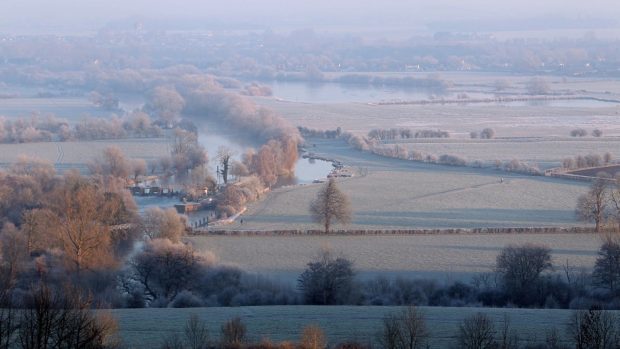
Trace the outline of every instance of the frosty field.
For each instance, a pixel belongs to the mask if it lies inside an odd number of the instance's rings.
[[[323,104],[290,102],[264,98],[257,101],[277,110],[294,124],[319,129],[333,129],[340,127],[347,131],[364,134],[374,128],[406,127],[416,130],[423,129],[440,129],[450,132],[453,137],[468,138],[471,131],[479,131],[487,127],[495,129],[497,137],[567,137],[572,129],[580,127],[590,130],[597,128],[603,130],[605,135],[620,136],[620,124],[616,121],[620,111],[618,104],[601,102],[599,107],[541,106],[479,105],[475,104],[463,105],[380,105],[344,102]]]
[[[126,348],[150,348],[157,347],[165,337],[176,334],[183,336],[183,327],[190,314],[196,314],[207,323],[211,340],[218,341],[220,324],[238,315],[247,325],[249,340],[256,341],[267,339],[274,341],[298,341],[303,327],[310,324],[318,325],[324,330],[329,344],[333,345],[346,340],[355,340],[365,344],[370,342],[377,347],[377,333],[381,330],[382,318],[387,314],[401,310],[396,307],[336,306],[272,306],[266,307],[210,308],[176,309],[121,309],[112,311],[119,321],[120,335]],[[460,321],[478,312],[482,312],[490,316],[498,329],[504,319],[504,314],[508,315],[512,327],[524,343],[531,343],[545,340],[546,331],[556,328],[563,341],[567,340],[566,329],[571,311],[565,310],[544,309],[540,310],[524,309],[458,308],[423,308],[430,333],[429,343],[432,348],[445,348],[453,345]]]
[[[163,138],[146,138],[142,139],[129,139],[113,140],[91,141],[57,142],[24,143],[20,144],[0,144],[0,166],[7,166],[15,162],[22,156],[38,158],[49,162],[55,165],[58,170],[64,170],[72,168],[84,169],[86,164],[96,157],[101,155],[104,149],[111,146],[118,146],[128,158],[141,158],[147,160],[156,159],[169,153],[167,140]]]
[[[13,117],[29,117],[34,114],[40,114],[44,116],[48,114],[52,114],[57,117],[75,121],[87,116],[92,116],[105,117],[110,116],[113,112],[107,111],[97,108],[86,97],[68,97],[46,98],[21,97],[17,98],[0,98],[0,116]]]
[[[245,270],[265,274],[284,281],[293,282],[322,248],[327,246],[337,253],[341,253],[354,261],[355,267],[362,277],[373,277],[379,275],[390,277],[395,276],[431,278],[441,281],[449,281],[457,279],[467,279],[474,274],[493,271],[497,255],[502,248],[510,244],[534,243],[549,246],[552,250],[553,260],[557,272],[569,259],[569,264],[577,270],[584,268],[588,270],[593,267],[601,240],[597,234],[460,234],[449,235],[439,234],[435,235],[326,236],[208,236],[192,237],[187,239],[197,250],[208,250],[214,252],[222,263],[238,266]]]
[[[342,141],[313,141],[318,145],[310,150],[316,153],[338,159],[358,172],[358,176],[340,180],[339,187],[350,197],[353,213],[352,223],[346,228],[355,229],[471,228],[492,227],[572,226],[580,224],[575,219],[574,208],[578,196],[587,190],[587,183],[533,176],[512,174],[492,169],[477,169],[426,164],[381,157],[351,149]],[[320,184],[276,189],[267,195],[265,199],[250,205],[244,216],[244,225],[234,224],[226,227],[232,229],[276,230],[281,229],[318,229],[318,225],[312,223],[309,211],[310,202],[315,197]]]
[[[537,165],[542,169],[561,166],[562,160],[566,158],[571,158],[577,155],[597,154],[601,156],[608,152],[614,156],[620,155],[620,138],[614,137],[577,139],[556,137],[558,138],[515,138],[484,140],[448,139],[422,139],[398,142],[411,150],[434,154],[438,156],[444,154],[455,155],[470,161],[479,160],[488,165],[493,165],[494,160],[508,161],[515,159]]]

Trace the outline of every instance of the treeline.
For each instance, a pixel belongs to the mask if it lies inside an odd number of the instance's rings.
[[[322,129],[318,129],[310,128],[302,126],[298,126],[298,130],[303,137],[317,138],[330,139],[335,139],[339,138],[342,134],[342,129],[339,127],[334,130]]]
[[[582,128],[577,128],[579,129],[574,129],[570,131],[570,136],[573,137],[584,137],[588,135],[588,131],[587,130]],[[603,131],[599,129],[593,129],[591,133],[592,137],[602,137],[603,135]]]
[[[485,164],[479,160],[469,161],[456,155],[447,154],[437,155],[414,150],[409,150],[405,145],[399,144],[385,144],[378,140],[357,135],[348,132],[344,132],[341,138],[354,148],[361,151],[366,151],[377,155],[404,160],[454,166],[466,166],[478,168],[485,167]],[[531,164],[515,159],[503,162],[499,160],[494,161],[494,165],[497,170],[501,170],[509,172],[520,173],[531,175],[541,175],[544,173],[535,165]]]
[[[404,128],[394,128],[390,129],[374,129],[370,131],[367,135],[369,139],[375,139],[383,141],[388,140],[406,139],[419,138],[449,138],[450,134],[446,131],[438,130],[426,130],[414,131],[410,129]]]
[[[613,47],[613,41],[592,37],[572,39],[532,40],[515,39],[499,40],[483,35],[440,32],[432,35],[385,41],[369,41],[358,35],[319,34],[310,30],[299,30],[286,33],[220,33],[216,36],[205,37],[203,33],[168,33],[156,31],[141,33],[128,30],[104,30],[92,36],[64,36],[60,38],[36,36],[12,36],[2,42],[0,48],[4,54],[4,68],[0,72],[1,81],[24,81],[51,86],[97,86],[100,82],[100,70],[116,69],[130,80],[133,69],[159,67],[174,64],[191,64],[228,76],[266,80],[288,75],[293,72],[314,77],[313,69],[322,72],[372,72],[494,71],[519,73],[572,75],[595,74],[614,74],[620,58]],[[92,57],[108,57],[93,65]],[[138,43],[145,50],[130,50]],[[85,67],[85,73],[75,71],[75,67]],[[61,75],[54,75],[55,71],[66,71]],[[486,53],[472,56],[473,51]],[[242,51],[243,55],[233,54]]]
[[[76,288],[69,285],[58,288],[50,287],[44,280],[30,286],[25,292],[19,293],[8,290],[4,287],[0,288],[0,347],[25,349],[40,348],[116,348],[120,346],[120,340],[117,334],[118,324],[112,315],[104,310],[93,311],[97,306],[88,295]]]
[[[379,277],[363,280],[358,277],[352,261],[346,257],[324,250],[318,257],[307,264],[307,268],[298,279],[298,288],[301,292],[305,304],[328,305],[410,305],[456,307],[515,307],[538,308],[587,309],[596,306],[607,309],[618,309],[618,287],[620,265],[617,261],[620,249],[620,240],[616,237],[605,238],[601,247],[592,273],[587,273],[573,266],[567,261],[559,273],[552,263],[551,251],[547,246],[533,244],[509,245],[503,248],[497,256],[494,272],[479,274],[468,283],[459,281],[449,284],[442,285],[435,280]]]
[[[67,121],[53,116],[25,118],[15,120],[0,118],[0,143],[23,143],[36,142],[113,139],[154,137],[162,137],[164,132],[161,127],[152,122],[148,114],[137,111],[122,117],[114,116],[107,118],[87,117],[72,125]]]
[[[574,157],[570,158],[565,158],[562,162],[562,167],[569,170],[585,168],[594,167],[598,167],[610,164],[614,158],[611,153],[608,152],[602,155],[596,154],[578,155]]]

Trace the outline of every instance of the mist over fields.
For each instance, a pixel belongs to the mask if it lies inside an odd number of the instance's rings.
[[[500,348],[507,349],[620,348],[620,16],[620,0],[372,0],[0,0],[0,348],[82,348],[341,349]],[[607,344],[600,346],[594,335],[605,332]],[[470,345],[481,332],[485,346]]]
[[[74,1],[70,0],[47,1],[43,0],[5,0],[0,5],[0,31],[11,33],[39,33],[50,32],[75,33],[95,31],[104,26],[130,25],[137,21],[145,22],[153,29],[211,30],[216,29],[283,29],[314,28],[319,31],[332,30],[338,31],[356,29],[388,32],[396,28],[415,32],[444,31],[465,31],[484,32],[526,30],[578,29],[583,30],[606,29],[618,29],[618,20],[611,10],[618,4],[612,0],[601,0],[590,2],[576,0],[518,1],[498,1],[486,0],[460,1],[443,0],[435,1],[402,1],[398,0],[376,1],[299,1],[276,0],[256,1],[212,1],[187,0],[181,2],[165,0],[150,1],[146,0],[123,1],[119,0]]]

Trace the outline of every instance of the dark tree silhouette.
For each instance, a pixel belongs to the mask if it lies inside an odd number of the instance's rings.
[[[307,304],[331,305],[338,304],[344,304],[350,299],[352,291],[355,274],[352,262],[344,257],[334,257],[330,251],[324,249],[317,259],[307,264],[307,269],[300,276],[298,280],[298,287],[302,292]]]

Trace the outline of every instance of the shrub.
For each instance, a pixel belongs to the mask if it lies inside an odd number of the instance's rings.
[[[587,136],[588,132],[584,129],[582,128],[578,128],[580,129],[575,129],[571,130],[570,135],[573,137],[583,137]]]
[[[480,136],[481,139],[491,139],[495,137],[495,131],[491,128],[486,128],[481,131]]]
[[[459,348],[468,349],[493,349],[495,346],[494,335],[495,337],[495,328],[490,318],[486,314],[478,313],[463,320],[460,325],[457,340]]]
[[[222,346],[226,348],[236,348],[241,347],[246,340],[246,334],[247,330],[245,325],[239,316],[228,321],[222,325],[221,330],[221,338]]]

